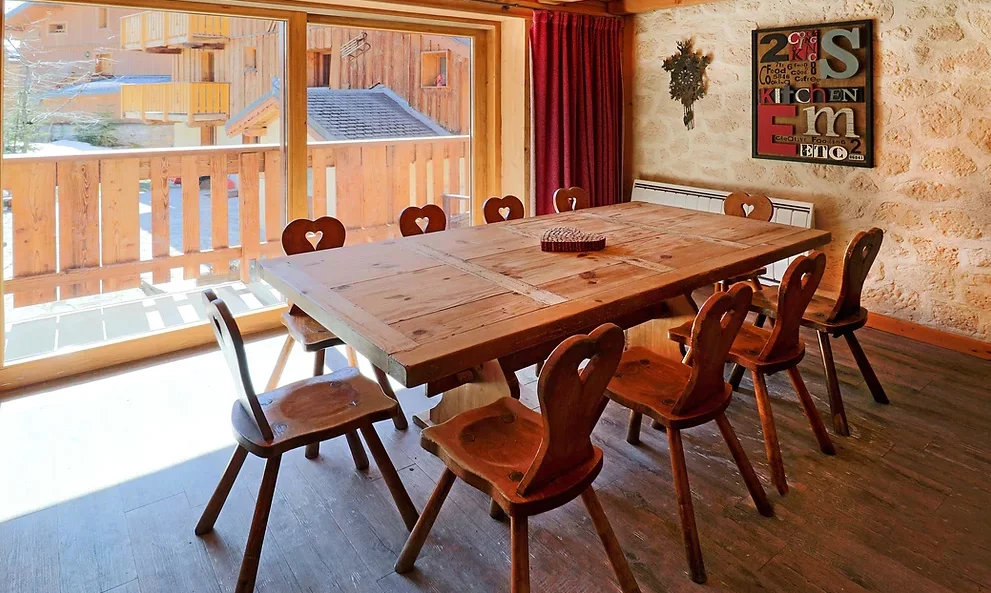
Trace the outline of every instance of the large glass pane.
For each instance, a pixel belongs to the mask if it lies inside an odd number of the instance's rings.
[[[3,123],[3,244],[6,363],[180,326],[202,319],[201,289],[215,286],[237,313],[277,304],[279,296],[255,279],[255,260],[281,253],[278,239],[286,217],[283,98],[285,23],[278,21],[164,11],[47,3],[6,3]]]
[[[472,40],[468,38],[309,24],[307,40],[308,132],[310,213],[314,216],[333,215],[346,225],[348,244],[382,240],[399,236],[397,220],[402,209],[411,205],[438,204],[447,212],[449,228],[471,224],[471,165],[470,161]]]

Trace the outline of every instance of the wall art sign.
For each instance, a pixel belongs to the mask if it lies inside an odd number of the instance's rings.
[[[753,36],[753,156],[757,158],[860,167],[874,167],[873,140],[873,21],[849,22],[755,30]]]

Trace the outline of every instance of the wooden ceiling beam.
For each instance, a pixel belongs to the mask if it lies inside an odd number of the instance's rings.
[[[655,10],[664,9],[701,4],[719,1],[720,0],[611,0],[607,6],[609,13],[617,15],[625,15],[641,13]]]

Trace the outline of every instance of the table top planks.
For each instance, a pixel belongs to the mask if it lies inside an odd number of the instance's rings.
[[[459,229],[261,261],[261,276],[290,300],[400,382],[410,387],[445,377],[529,347],[563,338],[590,325],[615,320],[691,290],[829,243],[829,232],[636,202]],[[589,253],[557,253],[540,251],[540,238],[546,228],[568,226],[607,236],[606,249]]]

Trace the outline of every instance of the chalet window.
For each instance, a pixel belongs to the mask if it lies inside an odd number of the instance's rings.
[[[253,47],[246,47],[244,50],[244,72],[257,72],[257,48]]]
[[[108,13],[108,9],[100,7],[96,9],[98,10],[97,20],[99,29],[104,29],[108,28],[109,22]]]
[[[67,33],[67,23],[50,23],[48,26],[48,35],[62,35]]]
[[[448,87],[448,68],[449,52],[445,50],[436,51],[433,50],[421,52],[421,88],[444,88]]]

